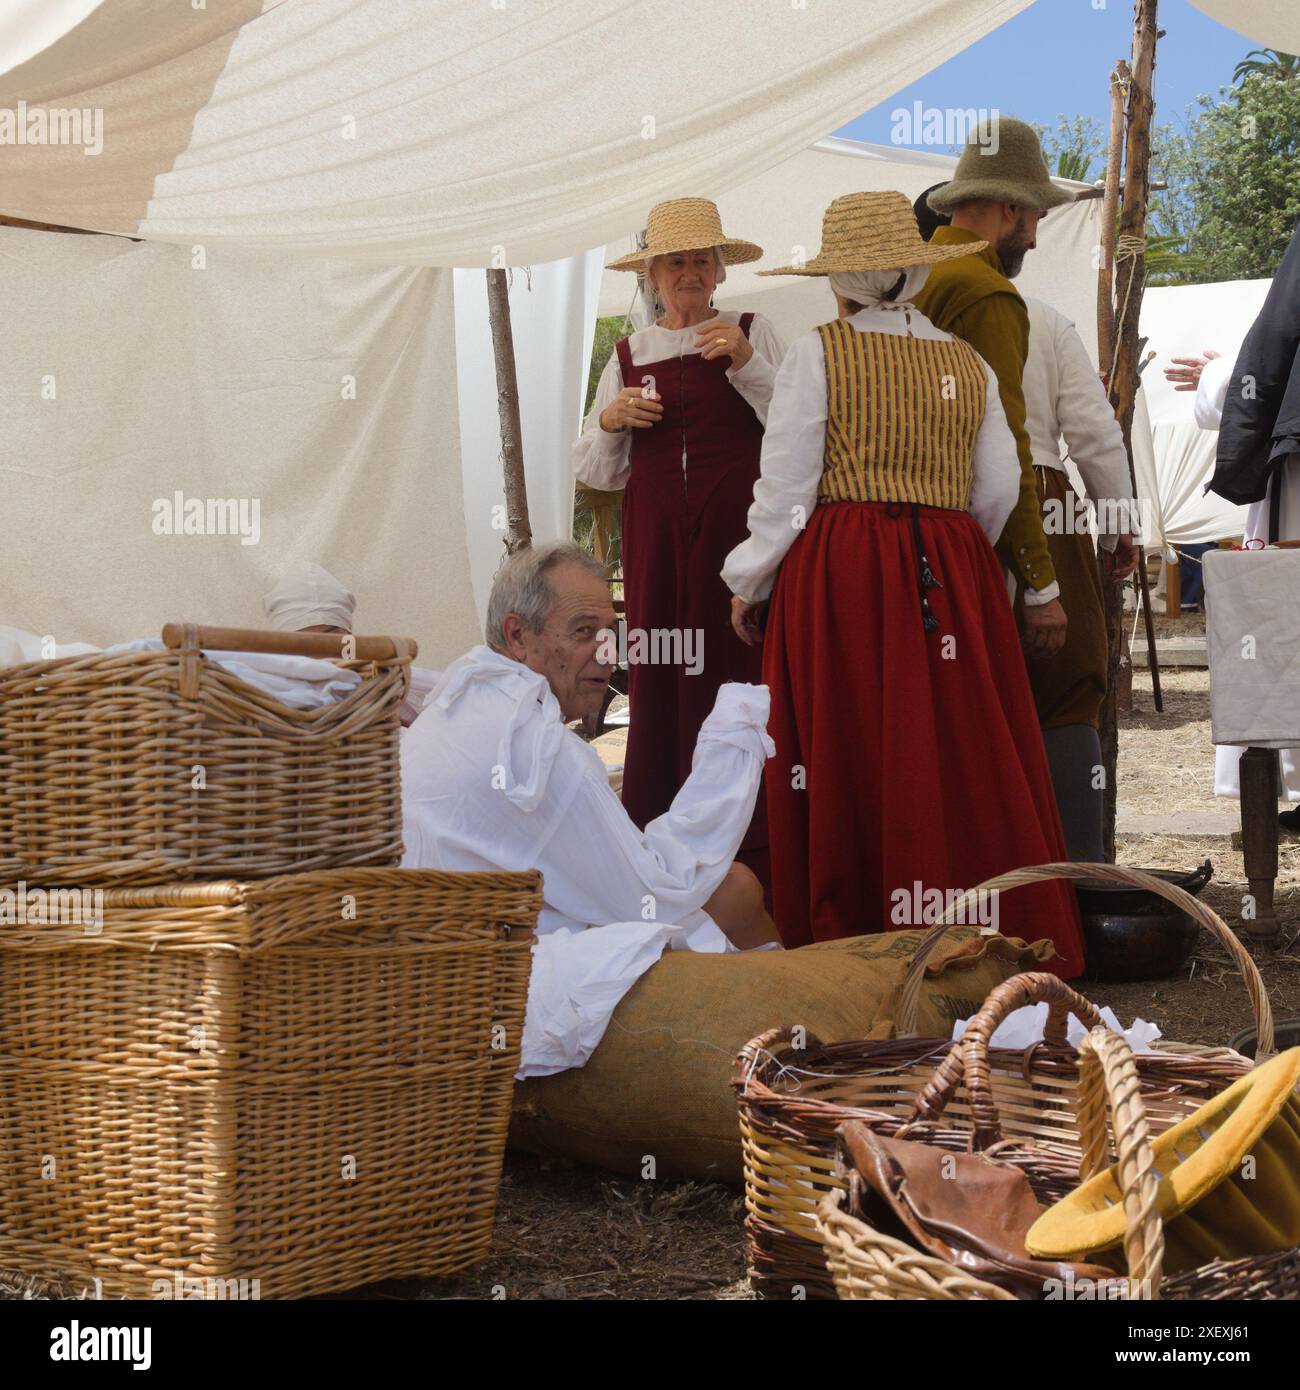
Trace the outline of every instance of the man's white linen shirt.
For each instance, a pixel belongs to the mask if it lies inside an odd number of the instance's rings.
[[[591,411],[573,450],[574,472],[578,480],[597,490],[616,491],[625,487],[631,470],[630,449],[636,430],[606,431],[599,424],[601,414],[625,388],[617,352],[612,353],[600,377]],[[765,423],[779,365],[785,350],[769,320],[756,313],[750,326],[751,358],[742,367],[726,369],[727,379],[752,408],[760,423]],[[698,353],[697,334],[700,324],[672,331],[656,324],[630,334],[628,343],[634,367]],[[713,316],[728,324],[738,324],[742,313],[724,309]]]
[[[691,772],[667,812],[639,831],[610,787],[600,755],[566,726],[546,678],[482,645],[452,664],[401,742],[405,866],[455,871],[539,869],[544,878],[521,1075],[538,1075],[582,1064],[593,1050],[622,994],[669,947],[726,951],[727,941],[703,908],[730,868],[752,815],[764,762],[775,749],[766,731],[770,697],[765,686],[724,684],[700,731]]]
[[[748,515],[749,537],[729,554],[721,574],[732,593],[754,603],[770,597],[779,565],[799,533],[795,518],[807,519],[817,504],[817,492],[823,468],[828,407],[824,351],[821,335],[815,330],[794,340],[778,373],[764,439],[760,475]],[[975,442],[972,486],[968,509],[991,541],[995,544],[1018,499],[1020,473],[1014,438],[1008,426],[993,371],[983,362],[986,378],[986,410]],[[857,330],[951,342],[952,335],[936,327],[913,304],[863,308],[847,320]]]
[[[1031,329],[1023,380],[1027,427],[1035,466],[1067,472],[1061,449],[1062,438],[1083,482],[1086,497],[1102,510],[1098,514],[1102,520],[1119,515],[1117,508],[1103,508],[1103,504],[1123,500],[1129,503],[1128,515],[1137,521],[1122,430],[1074,323],[1049,304],[1025,295]],[[1098,529],[1098,545],[1109,552],[1115,549],[1118,531]]]

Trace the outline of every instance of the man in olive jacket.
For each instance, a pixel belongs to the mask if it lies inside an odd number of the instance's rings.
[[[1028,312],[1009,277],[1017,273],[1028,250],[1035,248],[1037,224],[1048,209],[1070,200],[1072,195],[1052,184],[1036,133],[1027,124],[1007,117],[996,117],[973,130],[950,182],[930,195],[929,207],[951,216],[951,226],[939,227],[930,239],[941,245],[986,240],[984,251],[935,265],[916,299],[917,307],[938,327],[969,342],[995,372],[1006,417],[1016,441],[1021,470],[1020,497],[998,543],[999,559],[1020,579],[1023,592],[1023,640],[1028,658],[1041,659],[1054,655],[1064,645],[1067,620],[1043,528],[1037,482],[1025,420],[1022,378],[1029,340]]]

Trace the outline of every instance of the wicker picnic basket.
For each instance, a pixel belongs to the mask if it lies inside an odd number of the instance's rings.
[[[541,882],[538,873],[463,873],[359,867],[239,882],[105,890],[101,925],[0,925],[0,1269],[130,1297],[167,1296],[172,1287],[221,1297],[255,1286],[259,1297],[297,1297],[395,1277],[449,1274],[483,1257],[490,1239],[520,1045]]]
[[[1300,1300],[1300,1248],[1206,1264],[1162,1281],[1164,1235],[1156,1201],[1159,1178],[1151,1148],[1152,1129],[1146,1112],[1145,1085],[1127,1041],[1103,1026],[1095,1029],[1081,1041],[1078,1058],[1078,1137],[1081,1154],[1075,1183],[1105,1170],[1114,1161],[1105,1120],[1109,1109],[1126,1221],[1124,1254],[1127,1276],[1085,1287],[1044,1289],[1044,1296],[1057,1299]],[[852,1200],[846,1190],[826,1193],[818,1209],[818,1232],[838,1298],[856,1300],[1017,1300],[1013,1293],[879,1231],[846,1209]]]
[[[826,1192],[843,1188],[835,1163],[835,1130],[846,1119],[864,1119],[890,1136],[908,1123],[925,1122],[927,1140],[958,1151],[1013,1141],[1002,1156],[1025,1167],[1039,1199],[1052,1202],[1076,1185],[1079,1153],[1072,1098],[1077,1089],[1076,1052],[1065,1044],[1066,1016],[1072,1010],[1090,1027],[1101,1021],[1092,1005],[1050,976],[1032,992],[1025,989],[1026,976],[1014,976],[992,992],[962,1041],[975,1046],[957,1050],[950,1039],[911,1037],[926,960],[951,923],[978,902],[976,895],[1054,879],[1124,881],[1166,897],[1215,934],[1236,962],[1247,987],[1259,1032],[1261,1059],[1273,1050],[1273,1017],[1259,972],[1240,941],[1211,909],[1180,888],[1143,872],[1112,865],[1051,864],[1020,869],[985,882],[953,905],[920,942],[901,989],[895,1039],[823,1043],[796,1024],[755,1037],[739,1054],[733,1084],[737,1090],[745,1177],[746,1226],[750,1280],[766,1296],[834,1297],[816,1227],[817,1208]],[[1137,1059],[1150,1127],[1159,1134],[1247,1071],[1253,1063],[1230,1049],[1163,1041]],[[986,1046],[1002,1018],[1019,1006],[1042,999],[1053,1005],[1044,1044],[1023,1052]],[[963,1077],[973,1083],[967,1096],[953,1094]]]
[[[275,633],[169,624],[161,634],[168,650],[91,654],[0,669],[0,883],[120,884],[262,876],[357,864],[397,864],[402,855],[398,716],[416,646],[407,639]],[[365,678],[341,700],[313,710],[293,709],[208,660],[202,649],[328,657]],[[351,660],[339,659],[346,639]]]

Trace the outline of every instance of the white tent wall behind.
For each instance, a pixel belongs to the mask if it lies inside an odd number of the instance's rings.
[[[716,192],[780,161],[953,55],[1025,7],[1030,0],[920,0],[904,13],[870,2],[797,8],[782,0],[715,0],[708,19],[744,83],[716,86],[716,48],[698,43],[699,8],[688,0],[514,0],[499,8],[450,0],[210,0],[200,9],[166,0],[11,0],[0,17],[0,112],[3,208],[10,217],[178,243],[175,251],[42,233],[12,265],[13,303],[31,305],[55,283],[72,284],[82,262],[114,268],[82,280],[53,317],[64,324],[59,419],[20,369],[0,461],[28,534],[40,526],[41,560],[0,592],[0,613],[11,624],[98,642],[150,630],[160,614],[256,623],[260,589],[293,555],[335,566],[360,595],[359,625],[414,634],[433,665],[474,639],[501,548],[495,385],[474,279],[460,275],[454,356],[447,335],[452,300],[435,273],[408,274],[408,292],[436,321],[411,327],[408,308],[390,302],[390,324],[408,326],[408,347],[385,387],[383,418],[316,400],[325,384],[288,352],[258,363],[258,320],[270,314],[304,361],[340,340],[360,353],[353,308],[392,293],[394,266],[534,265],[513,287],[527,473],[538,540],[569,533],[572,489],[567,449],[579,422],[596,288],[592,257],[571,254],[640,224],[649,205],[684,188]],[[174,495],[259,498],[269,523],[256,549],[163,545],[138,529],[139,505]],[[38,108],[82,113],[81,142],[30,142],[19,115]],[[223,271],[200,294],[185,268],[196,246]],[[656,64],[628,63],[628,34],[658,35]],[[371,315],[375,361],[401,343]],[[10,316],[10,342],[38,335],[34,307],[27,328]],[[252,252],[246,283],[236,284],[234,252]],[[333,417],[373,425],[354,434],[328,426]],[[291,322],[295,275],[304,322]],[[148,263],[155,276],[122,273]]]

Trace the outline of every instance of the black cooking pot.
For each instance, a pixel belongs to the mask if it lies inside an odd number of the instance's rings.
[[[1281,1052],[1300,1045],[1300,1018],[1274,1021],[1274,1047],[1276,1052]],[[1258,1037],[1257,1029],[1253,1026],[1233,1036],[1228,1046],[1248,1057],[1255,1057]]]
[[[1190,958],[1198,936],[1199,924],[1174,904],[1151,891],[1120,882],[1090,881],[1075,883],[1083,924],[1088,978],[1101,981],[1128,982],[1162,978],[1178,972]],[[1151,868],[1142,870],[1196,896],[1213,877],[1210,859],[1191,873]]]

